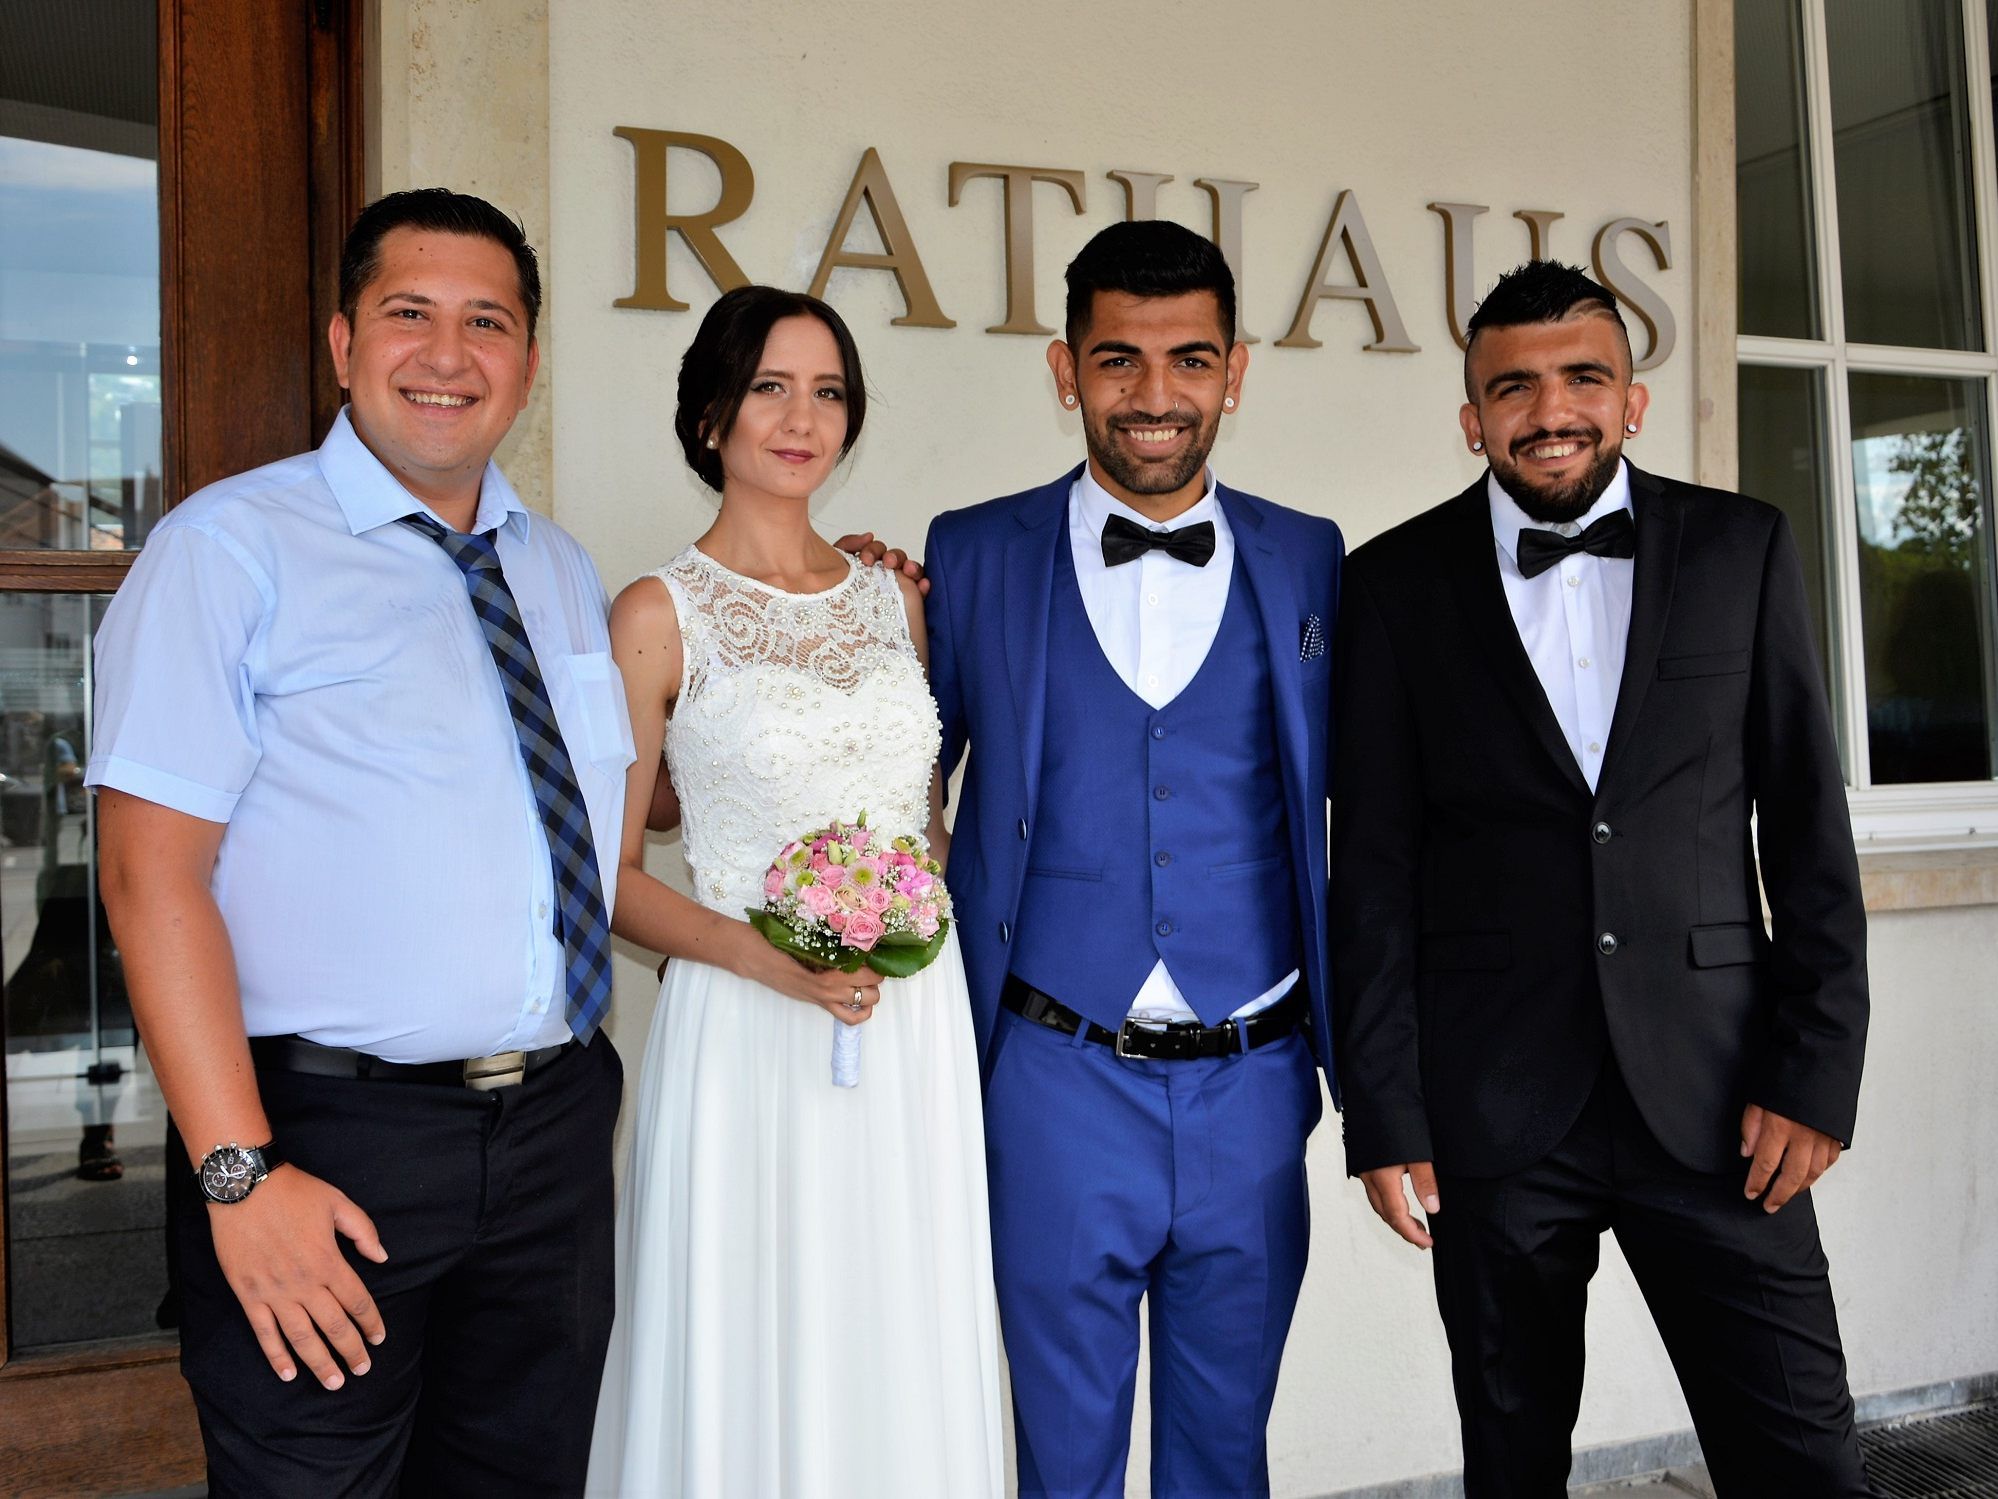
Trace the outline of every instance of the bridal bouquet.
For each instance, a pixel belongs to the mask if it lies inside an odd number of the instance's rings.
[[[888,838],[867,827],[864,811],[854,823],[837,822],[794,839],[780,850],[765,875],[763,906],[746,912],[749,920],[774,946],[813,967],[855,973],[864,963],[885,977],[908,977],[928,966],[941,951],[950,925],[951,903],[940,865],[928,856],[926,841],[919,834]],[[832,1066],[834,1084],[850,1088],[858,1083],[860,1030],[835,1020]]]

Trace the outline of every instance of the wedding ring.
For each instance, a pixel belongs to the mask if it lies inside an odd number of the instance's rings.
[[[860,987],[856,987],[851,998],[848,1003],[851,1010],[858,1011],[862,1009],[863,991]]]

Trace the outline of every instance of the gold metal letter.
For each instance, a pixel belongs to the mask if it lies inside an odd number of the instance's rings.
[[[1550,225],[1565,216],[1561,211],[1543,210],[1516,210],[1513,216],[1528,225],[1530,236],[1530,246],[1529,257],[1534,260],[1544,260],[1548,258],[1548,248]]]
[[[716,227],[740,217],[751,203],[754,185],[750,162],[731,144],[712,136],[620,126],[612,134],[629,140],[634,148],[635,182],[634,206],[636,275],[633,293],[615,300],[613,306],[675,311],[688,309],[688,303],[674,299],[667,285],[667,236],[677,230],[720,291],[748,284],[749,279],[715,234]],[[672,214],[667,209],[668,151],[676,146],[708,156],[721,176],[721,192],[713,208],[697,214]]]
[[[1258,189],[1259,183],[1235,180],[1195,178],[1194,185],[1207,193],[1212,201],[1212,240],[1221,251],[1235,278],[1236,284],[1236,340],[1247,345],[1261,341],[1245,329],[1242,252],[1243,200],[1247,193]]]
[[[952,328],[956,324],[942,313],[877,150],[869,146],[864,152],[809,288],[809,295],[823,299],[834,268],[883,269],[893,272],[905,304],[905,314],[890,321],[897,326]],[[853,251],[844,248],[855,217],[863,201],[868,208],[885,253]]]
[[[1353,300],[1365,303],[1373,325],[1376,340],[1364,346],[1366,350],[1385,352],[1420,352],[1409,338],[1379,262],[1356,197],[1349,189],[1339,192],[1327,229],[1289,332],[1276,342],[1279,347],[1315,348],[1322,345],[1310,332],[1312,316],[1322,299]],[[1343,248],[1358,281],[1354,286],[1334,285],[1327,283],[1334,256]]]
[[[1489,211],[1489,206],[1447,202],[1431,202],[1426,206],[1443,218],[1446,262],[1446,312],[1452,336],[1460,349],[1468,347],[1468,334],[1465,325],[1476,302],[1472,220]]]
[[[1175,180],[1172,175],[1119,169],[1106,172],[1107,177],[1120,183],[1124,190],[1126,207],[1125,218],[1127,222],[1148,221],[1157,218],[1156,201],[1158,187]]]
[[[1641,372],[1657,367],[1669,357],[1676,343],[1676,325],[1670,309],[1652,288],[1639,280],[1618,255],[1616,240],[1626,232],[1635,234],[1649,246],[1660,270],[1670,270],[1670,229],[1666,222],[1653,223],[1627,216],[1604,225],[1595,236],[1591,255],[1598,280],[1616,294],[1633,312],[1649,333],[1649,350],[1634,362],[1635,370]]]
[[[1078,215],[1084,211],[1086,187],[1083,172],[1074,170],[953,161],[949,168],[948,205],[957,207],[965,183],[992,176],[1003,180],[1007,288],[1005,321],[988,328],[986,332],[1048,335],[1056,331],[1037,322],[1035,313],[1034,252],[1032,187],[1036,181],[1053,183],[1065,189]]]

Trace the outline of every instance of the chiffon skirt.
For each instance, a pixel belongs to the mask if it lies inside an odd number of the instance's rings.
[[[589,1494],[729,1499],[965,1499],[1000,1495],[1002,1480],[999,1349],[991,1273],[980,1090],[965,981],[954,932],[937,962],[909,980],[884,980],[881,1003],[863,1027],[858,1087],[831,1084],[832,1019],[825,1012],[708,965],[676,960],[668,967],[637,1087],[635,1133],[617,1224],[617,1314],[598,1407],[588,1483]]]

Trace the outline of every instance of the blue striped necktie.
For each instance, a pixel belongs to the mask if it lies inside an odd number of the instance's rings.
[[[557,901],[557,931],[565,948],[567,1016],[572,1033],[587,1044],[606,1016],[611,996],[610,926],[586,807],[519,609],[504,575],[491,534],[467,534],[448,529],[425,516],[411,515],[401,521],[439,544],[464,575],[475,614],[485,634],[513,718],[520,752],[547,837]]]

